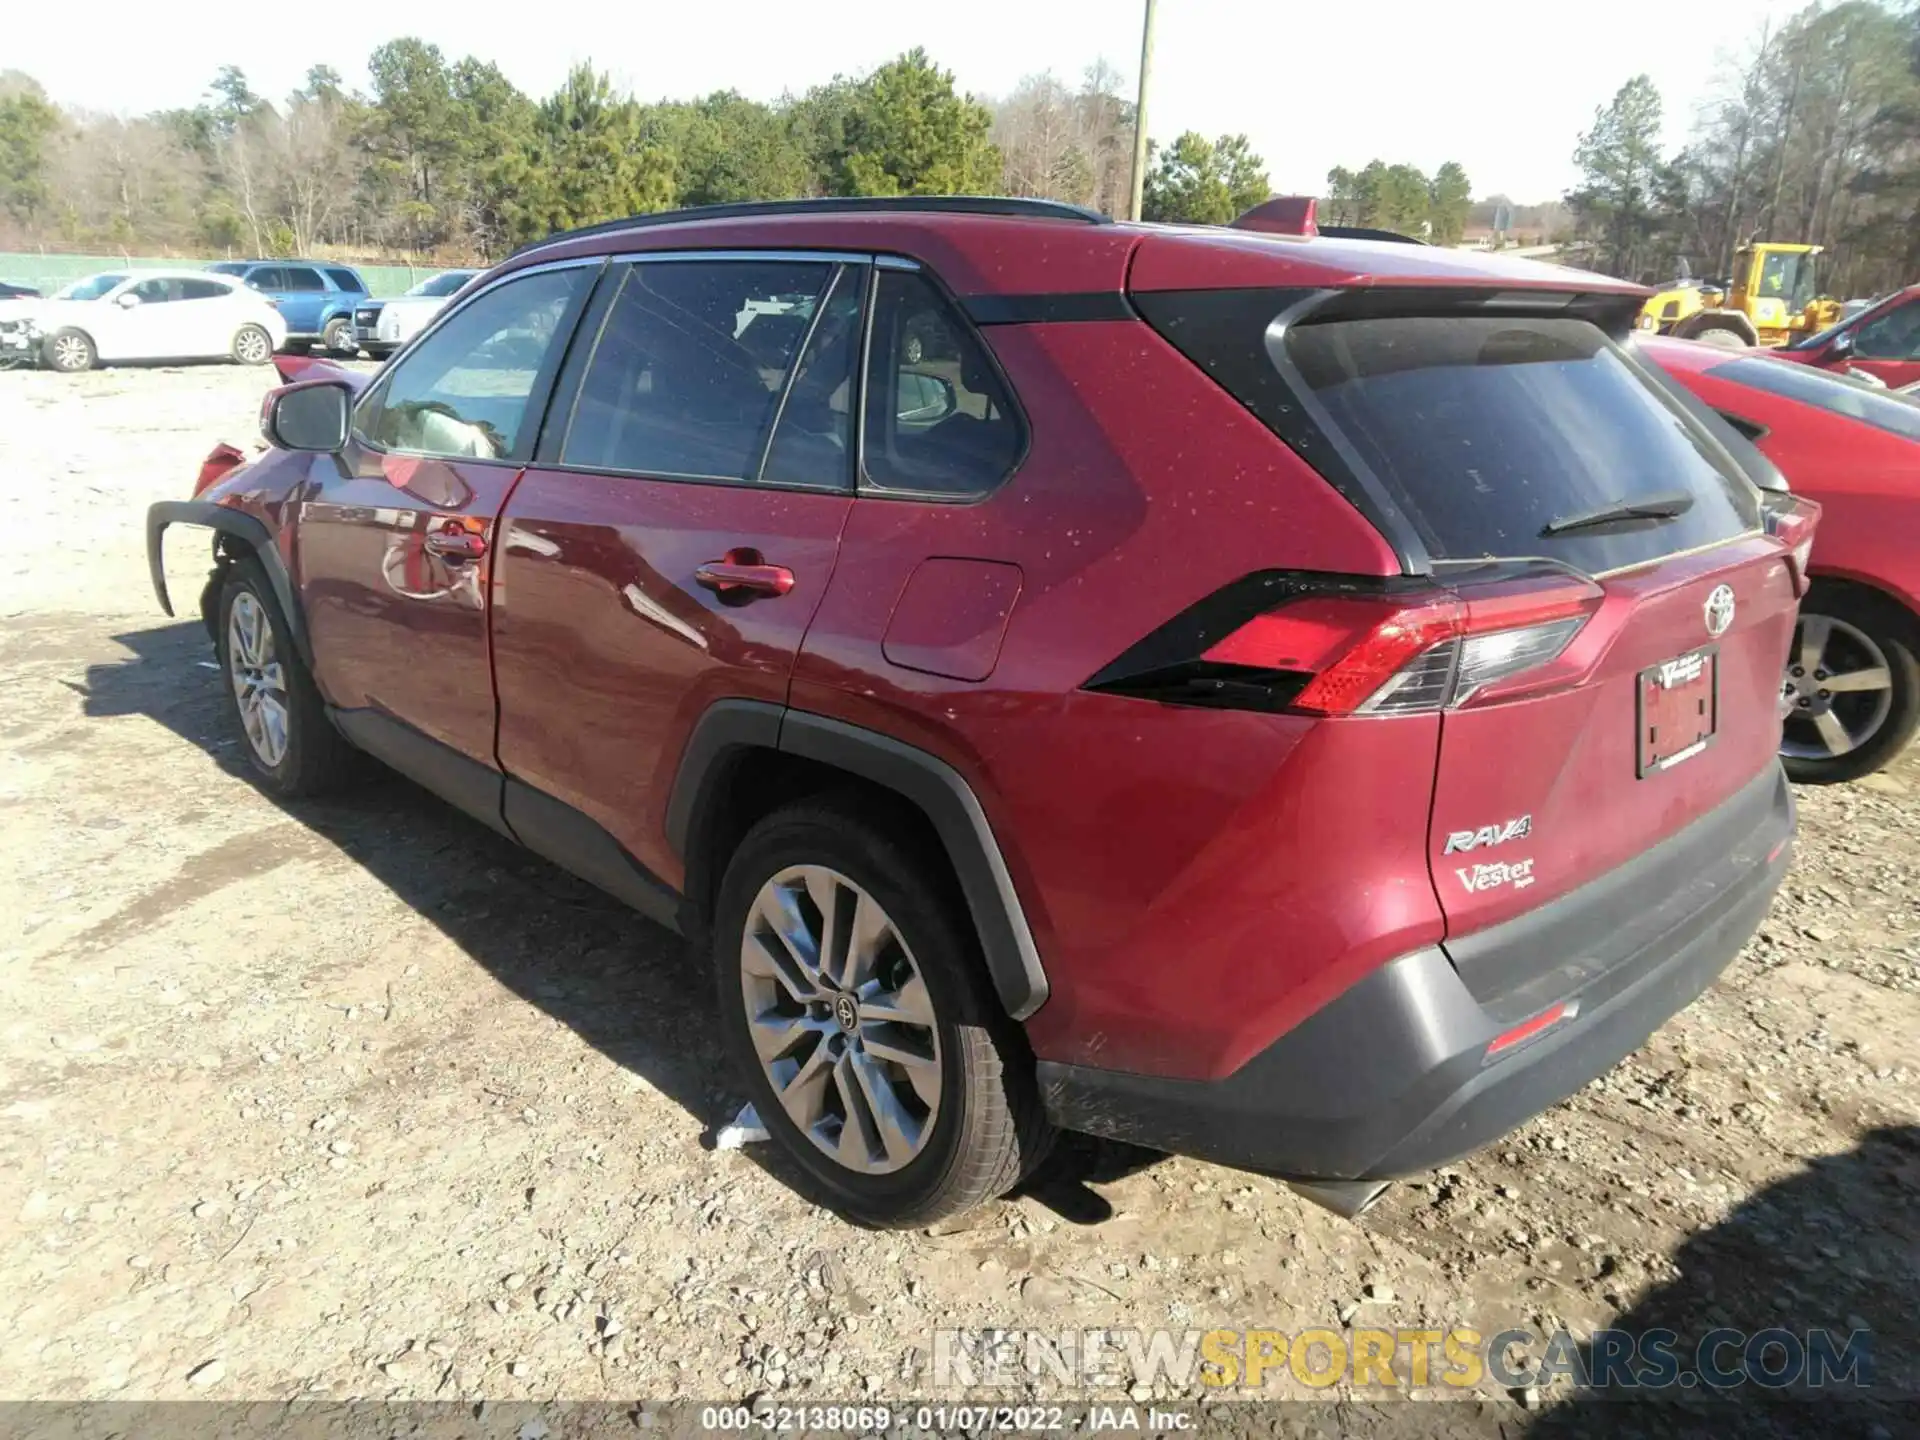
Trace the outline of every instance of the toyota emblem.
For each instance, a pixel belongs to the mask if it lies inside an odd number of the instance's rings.
[[[1732,624],[1736,610],[1735,594],[1729,585],[1720,584],[1707,597],[1704,608],[1705,626],[1710,637],[1718,637],[1724,634]]]

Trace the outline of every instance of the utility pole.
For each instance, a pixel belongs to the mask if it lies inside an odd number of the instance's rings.
[[[1129,218],[1135,221],[1142,219],[1144,182],[1148,156],[1147,102],[1152,53],[1156,0],[1144,0],[1144,16],[1135,123],[1136,129],[1132,170]]]

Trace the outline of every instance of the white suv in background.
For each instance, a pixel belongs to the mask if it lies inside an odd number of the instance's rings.
[[[441,272],[417,284],[400,297],[364,302],[354,311],[354,337],[359,347],[376,360],[387,357],[423,328],[434,315],[480,271],[459,269]]]
[[[128,272],[104,272],[73,282],[51,297],[0,301],[0,353],[32,355],[45,367],[68,374],[85,371],[101,363],[225,358],[246,364],[265,364],[287,339],[287,323],[267,298],[233,279],[199,270],[142,269]]]

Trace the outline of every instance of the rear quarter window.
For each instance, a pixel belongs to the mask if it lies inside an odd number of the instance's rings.
[[[357,294],[366,294],[366,287],[355,273],[349,270],[338,268],[329,268],[326,273],[341,290]]]
[[[1914,398],[1847,377],[1793,362],[1763,357],[1742,357],[1717,366],[1706,372],[1712,377],[1804,403],[1873,426],[1910,440],[1920,441],[1920,404]]]

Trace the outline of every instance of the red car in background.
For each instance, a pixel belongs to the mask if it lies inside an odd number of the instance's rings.
[[[1920,383],[1920,283],[1887,296],[1840,323],[1773,352],[1784,358],[1839,373],[1865,372],[1894,390]]]
[[[1811,566],[1812,588],[1804,600],[1783,693],[1790,703],[1782,755],[1794,779],[1817,783],[1849,780],[1885,767],[1920,728],[1920,479],[1920,402],[1888,390],[1756,352],[1736,355],[1694,342],[1651,338],[1640,341],[1644,352],[1749,438],[1786,474],[1794,491],[1822,504],[1823,514]],[[1920,332],[1920,286],[1895,310],[1881,310],[1882,319],[1900,314]]]

